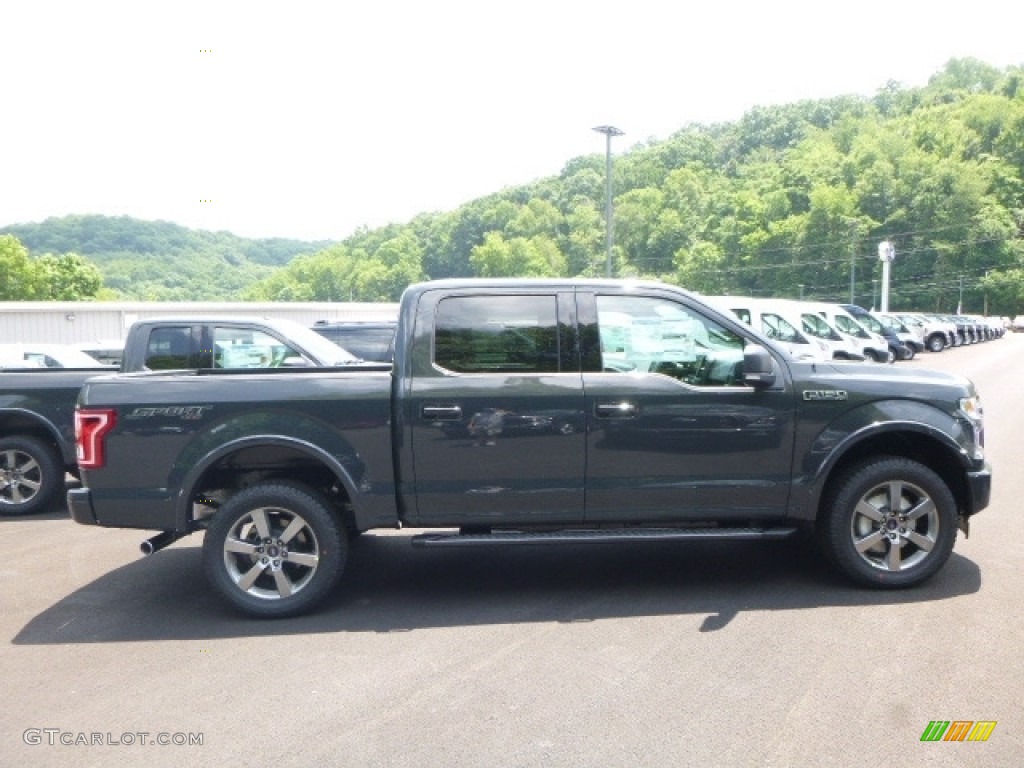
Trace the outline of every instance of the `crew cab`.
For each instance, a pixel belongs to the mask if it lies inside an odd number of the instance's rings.
[[[666,284],[604,280],[453,280],[410,285],[401,299],[393,365],[338,369],[195,370],[93,378],[81,388],[76,423],[82,486],[68,491],[70,515],[81,524],[157,531],[141,545],[150,554],[187,535],[203,531],[202,566],[215,593],[249,616],[276,617],[296,615],[318,606],[342,579],[351,537],[375,529],[413,527],[412,545],[427,547],[646,541],[787,538],[811,530],[837,569],[861,585],[895,589],[920,584],[939,570],[952,552],[956,535],[989,502],[991,471],[984,457],[982,403],[967,378],[926,370],[796,359],[757,330],[684,290]]]

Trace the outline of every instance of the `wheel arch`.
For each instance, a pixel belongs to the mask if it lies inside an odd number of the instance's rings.
[[[360,529],[363,512],[357,484],[347,463],[359,462],[355,453],[335,455],[312,443],[291,437],[277,435],[267,436],[255,435],[229,442],[209,452],[191,466],[174,470],[181,476],[179,481],[171,480],[180,491],[176,500],[175,513],[178,530],[187,530],[202,526],[203,515],[197,513],[196,506],[214,510],[230,495],[253,485],[271,480],[279,480],[302,484],[319,493],[330,503],[332,510],[346,527]]]
[[[970,506],[970,490],[965,471],[966,461],[961,449],[949,436],[940,430],[923,424],[888,424],[874,428],[868,428],[847,438],[820,466],[812,483],[807,508],[811,521],[820,518],[822,501],[827,498],[834,485],[849,468],[870,458],[886,456],[899,457],[915,461],[929,468],[939,476],[949,488],[961,513]]]
[[[29,410],[21,409],[1,409],[0,414],[0,434],[4,437],[33,437],[51,445],[65,468],[69,469],[76,466],[75,457],[73,451],[73,444],[64,439],[61,431],[53,422],[39,414]]]

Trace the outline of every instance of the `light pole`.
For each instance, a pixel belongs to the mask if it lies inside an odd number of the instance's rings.
[[[882,263],[881,309],[882,313],[889,312],[889,298],[890,266],[895,256],[895,247],[888,241],[882,241],[878,247],[879,259]]]
[[[605,203],[606,227],[606,277],[612,277],[612,253],[613,231],[612,192],[611,167],[611,137],[624,135],[624,131],[609,125],[594,127],[594,131],[604,134],[606,138],[606,199]]]

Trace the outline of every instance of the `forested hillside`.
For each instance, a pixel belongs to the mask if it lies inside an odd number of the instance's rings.
[[[14,235],[32,255],[74,253],[89,260],[97,267],[109,298],[148,300],[217,300],[238,299],[241,292],[288,263],[298,254],[316,252],[329,244],[280,239],[245,239],[226,232],[196,231],[166,221],[144,221],[128,217],[111,217],[95,215],[80,215],[48,219],[41,223],[17,225],[0,229],[0,234]]]
[[[962,300],[964,311],[1024,312],[1024,240],[1024,70],[1000,71],[975,60],[953,60],[924,87],[910,90],[891,83],[871,98],[846,97],[753,109],[736,123],[687,126],[667,140],[640,145],[614,157],[614,274],[655,277],[699,291],[849,300],[871,305],[881,275],[877,245],[885,239],[895,245],[890,306],[953,311]],[[411,279],[469,275],[604,275],[604,155],[572,159],[558,177],[495,193],[452,212],[421,215],[406,225],[362,232],[318,254],[302,257],[246,293],[259,299],[324,299],[349,294],[364,300],[392,300]]]
[[[1024,69],[999,70],[974,60],[953,60],[921,89],[889,84],[871,97],[847,96],[753,109],[735,123],[686,126],[668,139],[615,148],[612,177],[614,196],[613,274],[659,278],[702,292],[787,296],[873,303],[881,273],[877,247],[885,239],[895,246],[890,304],[899,308],[1024,314]],[[503,190],[448,212],[422,214],[408,223],[360,231],[339,243],[317,247],[287,241],[245,241],[225,233],[197,233],[165,224],[80,216],[10,229],[34,254],[77,252],[98,264],[105,286],[125,298],[182,298],[181,291],[195,291],[194,297],[246,298],[256,300],[394,300],[412,280],[457,276],[602,276],[605,272],[605,159],[603,153],[571,159],[558,176]],[[150,234],[128,234],[139,223],[153,228]]]

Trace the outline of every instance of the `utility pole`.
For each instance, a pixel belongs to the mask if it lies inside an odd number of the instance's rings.
[[[850,293],[849,304],[856,304],[855,297],[856,271],[857,235],[857,222],[853,220],[849,221],[851,233],[850,268]]]
[[[624,131],[609,125],[594,127],[594,131],[604,134],[606,138],[606,206],[606,277],[612,277],[613,216],[612,199],[612,180],[611,141],[612,137],[624,135]]]

